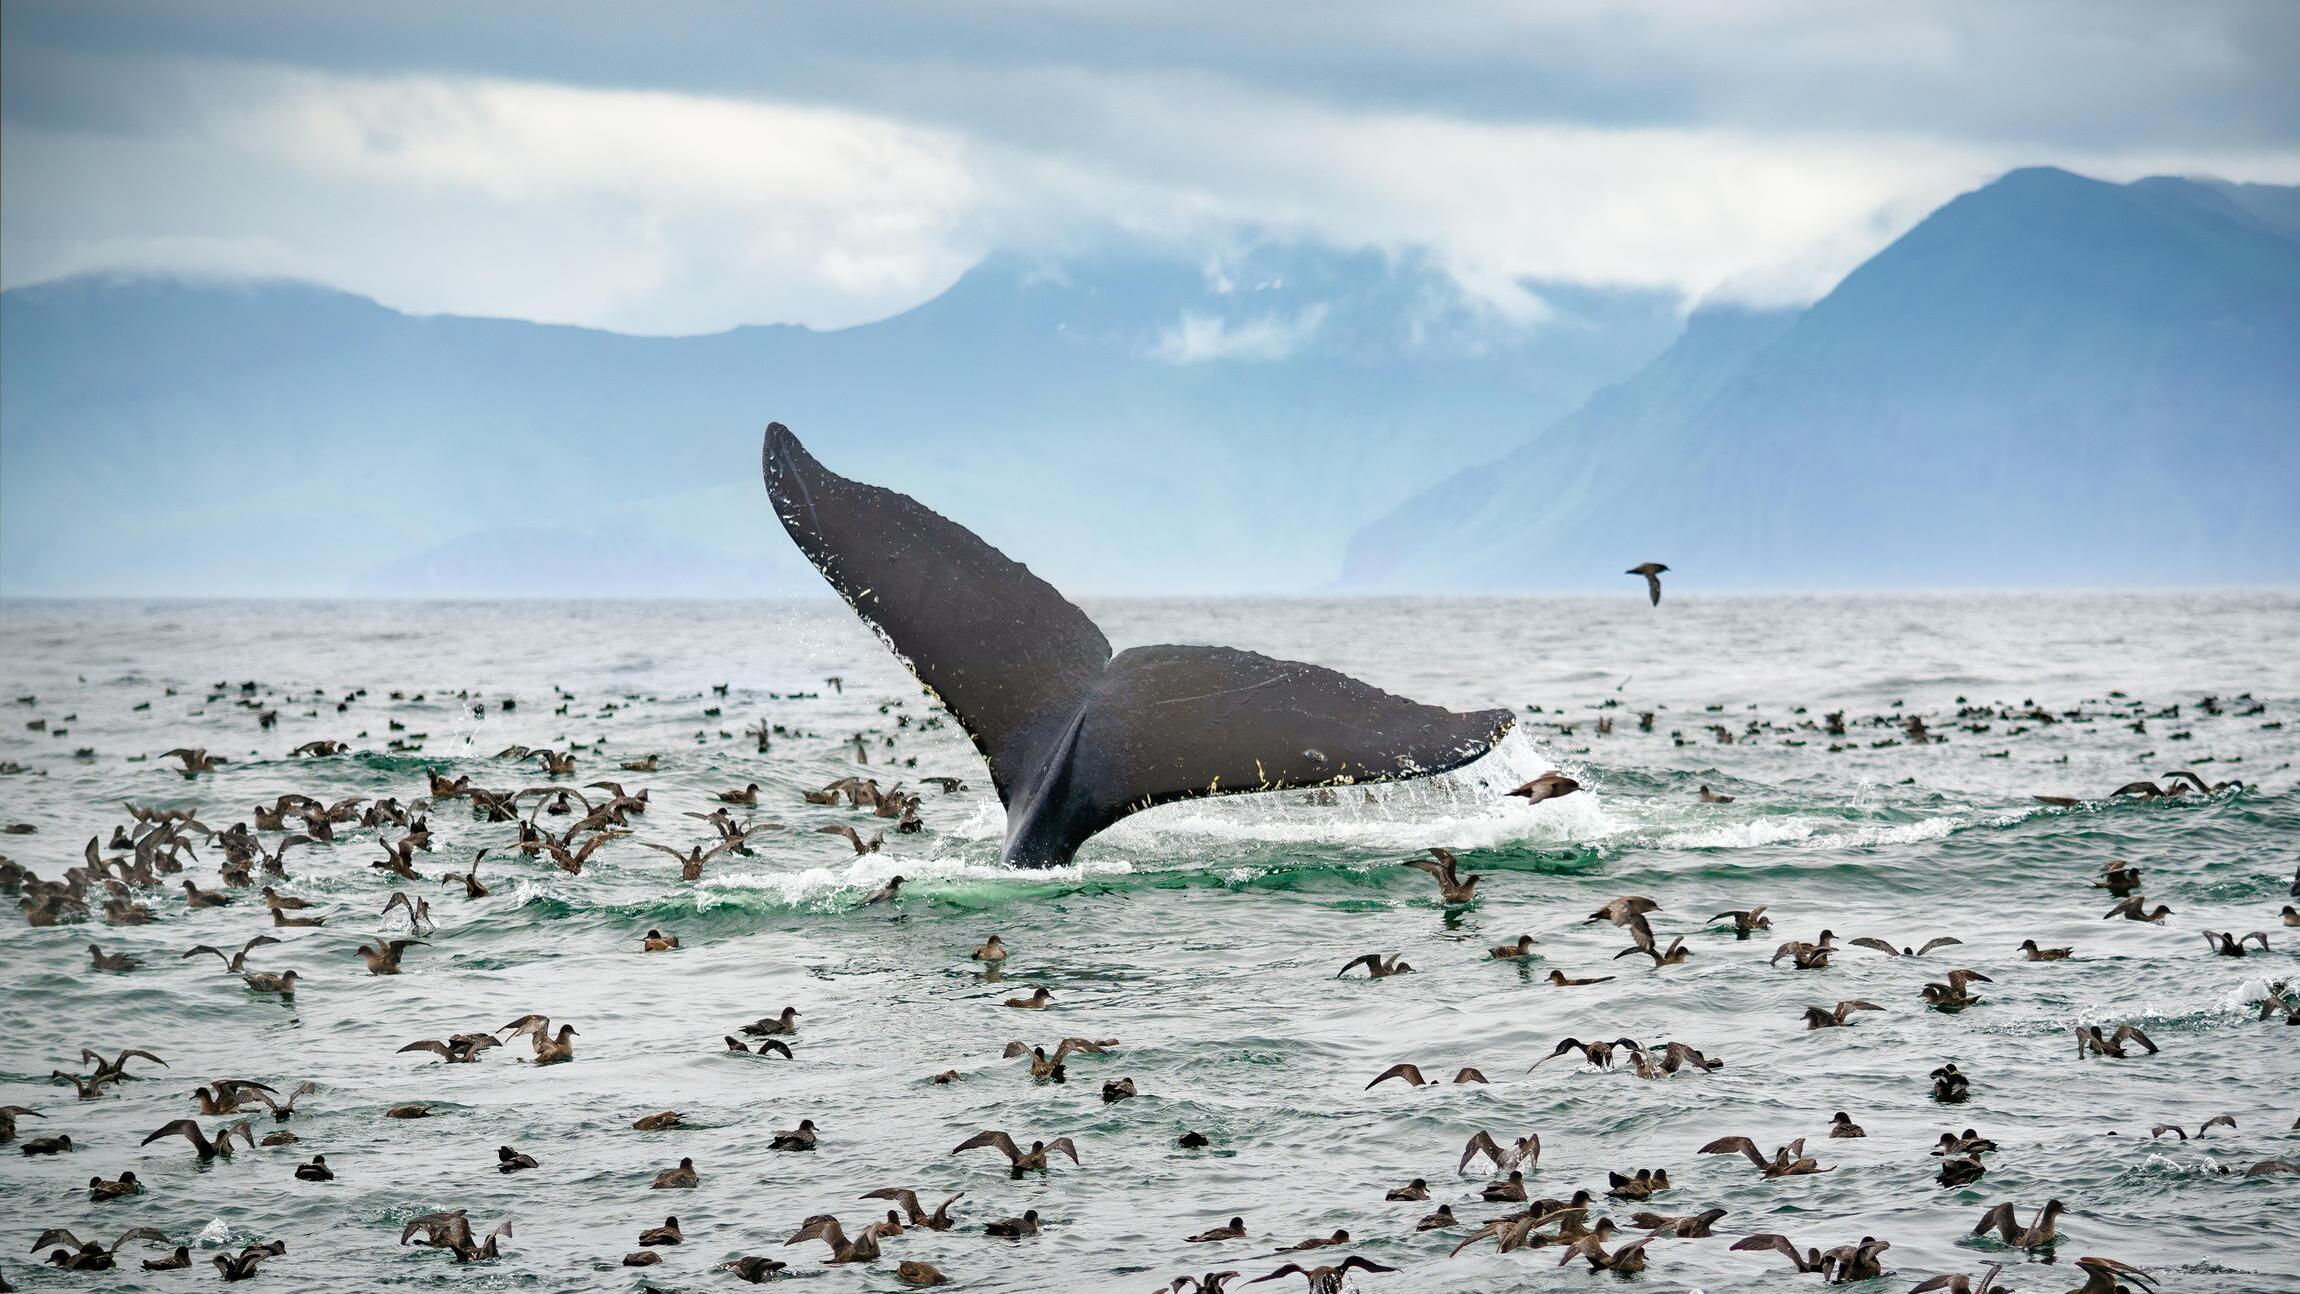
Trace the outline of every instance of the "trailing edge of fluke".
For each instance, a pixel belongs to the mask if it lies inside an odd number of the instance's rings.
[[[1223,647],[1158,645],[1115,654],[1096,624],[1046,583],[972,533],[900,493],[844,478],[825,468],[778,422],[766,430],[762,456],[765,487],[786,530],[835,590],[881,635],[964,728],[984,758],[1008,816],[1004,860],[1023,867],[1063,865],[1083,841],[1130,813],[1188,797],[1416,778],[1454,769],[1488,752],[1514,721],[1506,708],[1461,714],[1397,697],[1333,670]]]

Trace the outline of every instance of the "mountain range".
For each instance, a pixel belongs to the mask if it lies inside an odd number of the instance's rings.
[[[1470,297],[1420,256],[1271,243],[1205,261],[1122,241],[1053,258],[995,255],[917,309],[856,328],[749,327],[703,337],[638,337],[508,320],[413,316],[314,285],[89,276],[0,292],[0,592],[15,595],[757,595],[821,590],[764,506],[754,455],[765,422],[787,422],[833,470],[913,493],[1076,594],[1622,589],[1627,565],[1665,560],[1677,588],[2227,583],[2300,579],[2300,189],[2161,178],[2119,185],[2030,168],[1953,199],[1803,309],[1763,309],[1535,282],[1510,309]]]
[[[1466,469],[1364,527],[1350,540],[1342,583],[1363,590],[1622,588],[1622,569],[1649,559],[1671,564],[1677,584],[1807,588],[2219,584],[2300,579],[2300,189],[2156,178],[2118,186],[2042,168],[2021,170],[1946,204],[1803,311],[1697,310],[1671,349],[1508,454]]]
[[[1274,591],[1331,582],[1350,530],[1474,458],[1495,455],[1665,349],[1682,322],[1667,295],[1534,285],[1539,311],[1511,315],[1466,297],[1440,269],[1414,257],[1291,246],[1256,247],[1211,264],[1124,244],[1051,262],[996,255],[922,306],[880,322],[828,332],[776,325],[691,337],[641,337],[496,319],[414,317],[313,285],[83,277],[0,293],[0,590],[15,594],[749,595],[823,591],[768,510],[758,475],[758,439],[769,420],[788,423],[833,470],[911,493],[1079,593]]]

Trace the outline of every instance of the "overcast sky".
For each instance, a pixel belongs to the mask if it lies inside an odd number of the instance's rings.
[[[0,284],[110,269],[306,278],[399,306],[681,334],[770,321],[838,326],[888,315],[931,296],[994,247],[1059,255],[1120,234],[1199,255],[1257,238],[1427,250],[1468,290],[1504,310],[1538,314],[1526,278],[1780,301],[1807,300],[1939,202],[2017,164],[2056,164],[2112,180],[2164,172],[2300,183],[2300,4],[1971,3],[1914,5],[1783,0],[1690,3],[1098,0],[778,4],[736,0],[648,5],[407,0],[353,7],[300,1],[8,0],[0,16]]]

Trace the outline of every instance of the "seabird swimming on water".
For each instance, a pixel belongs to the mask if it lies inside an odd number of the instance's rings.
[[[1966,1100],[1969,1094],[1969,1080],[1952,1061],[1937,1068],[1930,1074],[1933,1100],[1944,1103],[1960,1103]]]
[[[785,1243],[790,1246],[814,1239],[821,1239],[830,1247],[832,1256],[826,1262],[833,1265],[874,1262],[880,1255],[879,1237],[883,1232],[884,1222],[876,1220],[864,1227],[850,1240],[836,1218],[829,1215],[818,1215],[807,1222]]]
[[[1185,1238],[1187,1243],[1207,1243],[1242,1238],[1248,1233],[1242,1217],[1233,1216],[1226,1224],[1214,1227]]]
[[[1393,1078],[1403,1080],[1411,1089],[1430,1084],[1434,1080],[1427,1080],[1416,1065],[1409,1063],[1400,1063],[1389,1067],[1367,1085],[1366,1091]],[[1452,1081],[1456,1084],[1473,1083],[1483,1084],[1487,1081],[1480,1071],[1469,1066],[1459,1070]]]
[[[742,1033],[753,1036],[786,1035],[795,1035],[797,1031],[797,1018],[801,1013],[798,1008],[786,1005],[778,1016],[762,1018],[741,1028]]]
[[[216,961],[221,961],[225,975],[238,975],[248,964],[248,954],[265,945],[274,945],[281,941],[274,935],[256,935],[231,956],[223,956],[223,952],[208,945],[193,945],[184,952],[184,956],[199,956],[205,951],[216,955]]]
[[[1896,949],[1889,941],[1869,936],[1858,937],[1848,941],[1849,946],[1863,947],[1882,952],[1888,956],[1924,956],[1937,947],[1961,944],[1961,939],[1945,935],[1932,938],[1920,947],[1913,949],[1906,947]]]
[[[1530,934],[1522,934],[1512,943],[1489,947],[1488,952],[1489,958],[1497,960],[1516,960],[1532,956],[1534,939]]]
[[[2263,931],[2253,931],[2239,938],[2232,932],[2216,932],[2207,930],[2202,932],[2213,952],[2221,956],[2240,958],[2246,956],[2245,944],[2252,940],[2258,940],[2262,951],[2266,953],[2269,949],[2267,934]]]
[[[135,955],[123,953],[105,953],[96,943],[90,943],[88,947],[94,969],[107,972],[125,972],[134,970],[141,965],[141,959]]]
[[[219,1127],[213,1140],[190,1118],[170,1122],[145,1137],[141,1144],[146,1145],[169,1136],[181,1136],[190,1143],[200,1161],[207,1162],[219,1157],[228,1157],[232,1154],[231,1142],[235,1135],[245,1139],[251,1150],[256,1144],[249,1121],[244,1119]]]
[[[1351,960],[1338,972],[1335,978],[1346,976],[1349,971],[1361,965],[1367,968],[1369,978],[1377,979],[1412,972],[1413,968],[1398,955],[1385,955],[1378,953],[1365,953]]]
[[[1825,928],[1814,942],[1788,941],[1778,947],[1768,964],[1776,964],[1784,957],[1790,957],[1794,969],[1803,970],[1826,969],[1834,949],[1835,935]]]
[[[878,1188],[865,1193],[858,1198],[892,1201],[900,1205],[910,1226],[937,1231],[952,1229],[954,1222],[948,1212],[951,1205],[964,1196],[965,1192],[955,1193],[946,1199],[931,1213],[924,1211],[916,1194],[910,1188]]]
[[[488,1048],[500,1046],[500,1042],[491,1033],[458,1033],[445,1040],[421,1040],[409,1043],[397,1049],[399,1053],[422,1051],[433,1052],[449,1063],[475,1063],[479,1058],[478,1053]]]
[[[2078,1045],[2078,1055],[2081,1060],[2091,1053],[2113,1058],[2126,1058],[2128,1054],[2124,1046],[2127,1041],[2137,1042],[2151,1055],[2159,1050],[2143,1031],[2128,1023],[2118,1025],[2113,1034],[2105,1036],[2099,1025],[2077,1026],[2074,1031]]]
[[[1565,987],[1577,987],[1594,985],[1613,981],[1616,977],[1606,976],[1575,978],[1566,976],[1563,971],[1553,969],[1548,976],[1548,982],[1554,986]]]
[[[1656,1234],[1665,1234],[1677,1238],[1707,1238],[1713,1235],[1713,1225],[1729,1213],[1724,1208],[1712,1208],[1695,1215],[1662,1215],[1650,1212],[1637,1212],[1630,1217],[1631,1225]]]
[[[533,1063],[538,1065],[569,1062],[574,1058],[573,1038],[580,1035],[572,1025],[562,1024],[554,1037],[548,1040],[539,1032],[533,1035],[534,1049]]]
[[[756,1284],[763,1283],[789,1266],[781,1261],[759,1256],[745,1256],[720,1264],[717,1270],[729,1272],[745,1282]],[[904,1263],[906,1267],[914,1264]]]
[[[1970,1233],[1977,1236],[1994,1230],[2006,1244],[2025,1249],[2037,1249],[2051,1246],[2057,1238],[2057,1219],[2066,1207],[2059,1199],[2052,1199],[2039,1209],[2030,1225],[2024,1228],[2018,1224],[2015,1213],[2015,1204],[2009,1201],[1998,1204],[1986,1211]]]
[[[1787,1176],[1810,1175],[1834,1170],[1820,1167],[1816,1160],[1804,1155],[1804,1139],[1800,1138],[1782,1147],[1769,1159],[1760,1151],[1752,1140],[1745,1136],[1729,1136],[1716,1139],[1703,1146],[1697,1154],[1720,1154],[1741,1153],[1757,1166],[1764,1178],[1771,1179]]]
[[[1009,1159],[1013,1176],[1019,1177],[1025,1171],[1046,1171],[1051,1152],[1060,1152],[1069,1156],[1075,1165],[1080,1162],[1075,1145],[1069,1136],[1060,1137],[1051,1142],[1034,1141],[1029,1151],[1022,1151],[1008,1134],[998,1129],[978,1133],[954,1148],[951,1155],[986,1146],[996,1148]]]
[[[1016,1009],[1039,1010],[1045,1009],[1052,1001],[1050,991],[1043,986],[1036,986],[1028,996],[1003,999],[1002,1006]]]
[[[1847,1113],[1840,1111],[1834,1115],[1828,1136],[1834,1139],[1857,1138],[1866,1138],[1865,1130],[1851,1119]]]
[[[1966,968],[1956,968],[1946,973],[1944,982],[1928,983],[1922,987],[1922,996],[1929,1006],[1938,1011],[1951,1014],[1980,1003],[1982,999],[1966,991],[1971,982],[1994,982],[1988,976]]]
[[[2233,1129],[2237,1128],[2237,1123],[2233,1115],[2224,1113],[2213,1117],[2202,1123],[2194,1135],[2201,1140],[2213,1126],[2224,1126]],[[2182,1141],[2189,1140],[2189,1135],[2180,1126],[2171,1124],[2158,1124],[2153,1127],[2150,1134],[2152,1139],[2160,1136],[2166,1132],[2174,1133]]]
[[[2066,1294],[2127,1294],[2129,1287],[2123,1283],[2123,1278],[2129,1278],[2133,1285],[2145,1290],[2153,1288],[2152,1282],[2145,1272],[2115,1259],[2095,1256],[2077,1258],[2074,1265],[2087,1274],[2085,1284]]]
[[[1340,1294],[1345,1279],[1350,1271],[1383,1272],[1395,1271],[1399,1269],[1376,1263],[1359,1256],[1350,1256],[1337,1264],[1329,1266],[1305,1267],[1297,1263],[1288,1263],[1265,1275],[1253,1278],[1245,1283],[1258,1283],[1279,1279],[1287,1275],[1302,1275],[1308,1284],[1308,1294]]]
[[[132,1171],[123,1171],[115,1181],[106,1181],[99,1176],[90,1178],[88,1188],[90,1202],[103,1202],[120,1199],[143,1193],[144,1187]]]
[[[1509,1147],[1500,1146],[1485,1130],[1480,1130],[1466,1143],[1457,1166],[1457,1173],[1464,1171],[1474,1157],[1482,1153],[1492,1161],[1496,1171],[1505,1172],[1522,1167],[1531,1168],[1537,1164],[1541,1151],[1541,1142],[1537,1133],[1516,1139]],[[1427,1199],[1426,1191],[1419,1198]]]
[[[407,948],[413,946],[428,946],[427,941],[415,939],[401,939],[385,941],[379,937],[373,947],[364,942],[355,950],[364,960],[373,975],[395,975],[399,973],[402,955]]]
[[[1874,1003],[1859,999],[1839,1001],[1834,1008],[1810,1007],[1805,1009],[1803,1016],[1807,1030],[1845,1026],[1852,1013],[1861,1010],[1883,1011],[1882,1007]]]
[[[692,1189],[699,1184],[699,1176],[691,1157],[683,1157],[675,1167],[659,1171],[651,1183],[651,1189]]]
[[[2024,940],[2018,949],[2027,961],[2053,961],[2070,959],[2073,955],[2073,947],[2042,948],[2032,937]]]
[[[1458,873],[1456,856],[1449,850],[1431,846],[1427,851],[1432,857],[1428,859],[1416,858],[1404,860],[1401,865],[1428,873],[1436,881],[1442,901],[1448,904],[1465,904],[1474,900],[1476,888],[1483,877],[1473,874],[1463,879]]]

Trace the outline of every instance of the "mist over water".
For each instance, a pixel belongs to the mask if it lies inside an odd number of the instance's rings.
[[[2300,1156],[2300,1031],[2254,1021],[2250,1001],[2292,972],[2300,935],[2277,921],[2300,856],[2296,773],[2300,595],[2241,593],[1704,598],[1673,586],[1656,609],[1628,579],[1621,598],[1089,602],[1114,645],[1208,641],[1326,664],[1424,702],[1517,708],[1520,725],[1493,755],[1452,775],[1308,803],[1297,793],[1178,803],[1126,820],[1050,872],[1001,867],[1002,814],[971,745],[842,605],[804,603],[0,603],[0,762],[0,821],[33,824],[0,852],[52,879],[138,804],[187,806],[220,829],[280,795],[421,797],[428,768],[496,789],[609,780],[652,790],[650,810],[576,877],[508,849],[516,830],[439,803],[426,876],[479,864],[491,896],[379,878],[375,831],[290,852],[287,884],[329,918],[249,960],[309,977],[288,1009],[182,950],[272,931],[255,891],[201,912],[160,890],[148,927],[0,925],[0,1103],[36,1107],[18,1137],[71,1133],[76,1154],[0,1160],[0,1272],[23,1289],[150,1290],[214,1283],[206,1252],[284,1238],[259,1279],[276,1288],[728,1289],[727,1258],[770,1253],[822,1289],[891,1290],[900,1258],[932,1260],[963,1290],[1150,1289],[1185,1271],[1275,1269],[1275,1248],[1346,1227],[1355,1252],[1404,1271],[1361,1279],[1367,1290],[1479,1291],[1616,1282],[1548,1249],[1503,1255],[1412,1224],[1442,1200],[1470,1221],[1505,1213],[1453,1167],[1472,1132],[1542,1137],[1536,1196],[1604,1189],[1606,1171],[1667,1167],[1675,1190],[1607,1213],[1729,1211],[1713,1240],[1655,1240],[1640,1288],[1770,1291],[1790,1278],[1779,1256],[1728,1252],[1732,1237],[1778,1230],[1805,1247],[1889,1238],[1887,1289],[2001,1260],[2019,1290],[2076,1287],[2075,1256],[2101,1253],[2151,1270],[2166,1291],[2258,1291],[2300,1283],[2290,1178],[2240,1176],[2257,1159]],[[199,1168],[180,1139],[137,1146],[216,1076],[319,1084],[289,1124],[302,1141]],[[906,1232],[873,1267],[822,1267],[822,1244],[782,1245],[810,1214],[869,1221],[881,1185],[959,1200],[957,1230]],[[88,1274],[32,1267],[31,1240],[51,1225],[108,1238],[135,1224],[201,1247],[194,1272]],[[969,789],[925,794],[925,829],[862,857],[817,825],[892,826],[799,794],[856,772],[890,785],[956,775]],[[578,1027],[575,1062],[535,1068],[521,1043],[453,1067],[399,1045],[498,1025],[531,1010]],[[1657,1081],[1542,1058],[1564,1036],[1691,1042],[1727,1066]],[[770,829],[690,883],[639,841],[704,842],[717,792],[755,782]],[[450,1207],[518,1230],[493,1265],[396,1243],[405,1218]],[[375,916],[393,887],[428,896],[439,926],[396,978],[368,976],[353,945],[406,924]],[[2055,1266],[1966,1234],[1990,1204],[2067,1202]],[[151,1048],[170,1062],[85,1103],[45,1076],[87,1046]],[[1829,929],[1914,946],[1943,933],[1964,941],[1916,960],[1849,948],[1822,972],[1766,965],[1776,943]],[[1661,940],[1686,934],[1693,960],[1657,971],[1589,911],[1620,894],[1651,895]],[[1084,1164],[1012,1181],[994,1151],[948,1152],[983,1128],[1076,1140]],[[1766,1183],[1743,1158],[1693,1153],[1729,1133],[1770,1148],[1799,1137],[1832,1173]],[[2179,767],[2247,787],[2204,800],[2097,803],[2113,787]],[[1478,904],[1450,911],[1402,858],[1436,844],[1485,877]],[[721,1037],[788,1004],[802,1010],[795,1061],[726,1054]],[[2163,925],[2101,920],[2113,899],[2090,885],[2110,857],[2140,865]],[[1932,1141],[1970,1126],[2001,1144],[1977,1185],[1939,1187]],[[2076,1060],[2071,1025],[2137,1023],[2164,1049],[2154,1057]],[[1120,1038],[1044,1086],[1003,1045]],[[1924,1011],[1919,988],[1956,965],[1993,977],[1963,1014]],[[1474,1064],[1490,1085],[1364,1088],[1398,1060],[1440,1075]],[[507,746],[588,746],[572,779],[492,757]],[[643,1272],[616,1265],[669,1212],[689,1238]],[[2268,931],[2272,952],[2236,961],[2207,953],[2201,930]],[[1883,1004],[1847,1029],[1806,1032],[1800,1012],[1857,997]],[[1501,792],[1556,767],[1586,791],[1532,807]],[[1374,982],[1333,973],[1360,953],[1403,954],[1417,972]],[[1935,1106],[1925,1075],[1950,1060],[1973,1077],[1968,1104]],[[1767,904],[1775,929],[1740,943],[1710,913]],[[1046,1231],[1020,1243],[985,1238],[980,1226],[1035,1207]],[[232,762],[190,781],[157,752],[200,745]],[[810,1117],[821,1127],[817,1153],[771,1153],[768,1136]],[[90,1205],[87,1178],[143,1177],[144,1196]],[[92,973],[87,942],[145,958],[129,975]],[[2199,1142],[2148,1136],[2225,1112],[2239,1122]],[[966,957],[993,931],[1014,950],[998,978]],[[699,1190],[648,1190],[683,1155],[697,1161]],[[2026,937],[2078,950],[2067,963],[2021,962]],[[1384,1203],[1384,1190],[1426,1177],[1433,1203]],[[237,702],[246,679],[280,721],[269,731]],[[1184,1244],[1240,1213],[1248,1240]],[[687,1128],[642,1134],[632,1119],[678,1108]],[[349,740],[350,756],[289,759],[315,738]],[[493,1171],[505,1143],[542,1163],[508,1178]],[[1484,953],[1524,932],[1537,943],[1522,965]],[[858,903],[895,873],[909,880],[893,907]],[[1055,996],[1043,1013],[998,1005],[1041,984]],[[311,1153],[326,1154],[335,1182],[293,1180]],[[681,951],[641,954],[650,926],[682,937]],[[1105,1106],[1100,1083],[1125,1075],[1142,1095]],[[435,1106],[425,1121],[378,1117],[411,1100]],[[761,756],[743,730],[759,721],[781,730]],[[1825,1139],[1839,1109],[1869,1136]],[[1612,982],[1553,989],[1551,969]],[[215,887],[213,850],[186,874]],[[1941,741],[1908,741],[1912,713]]]

